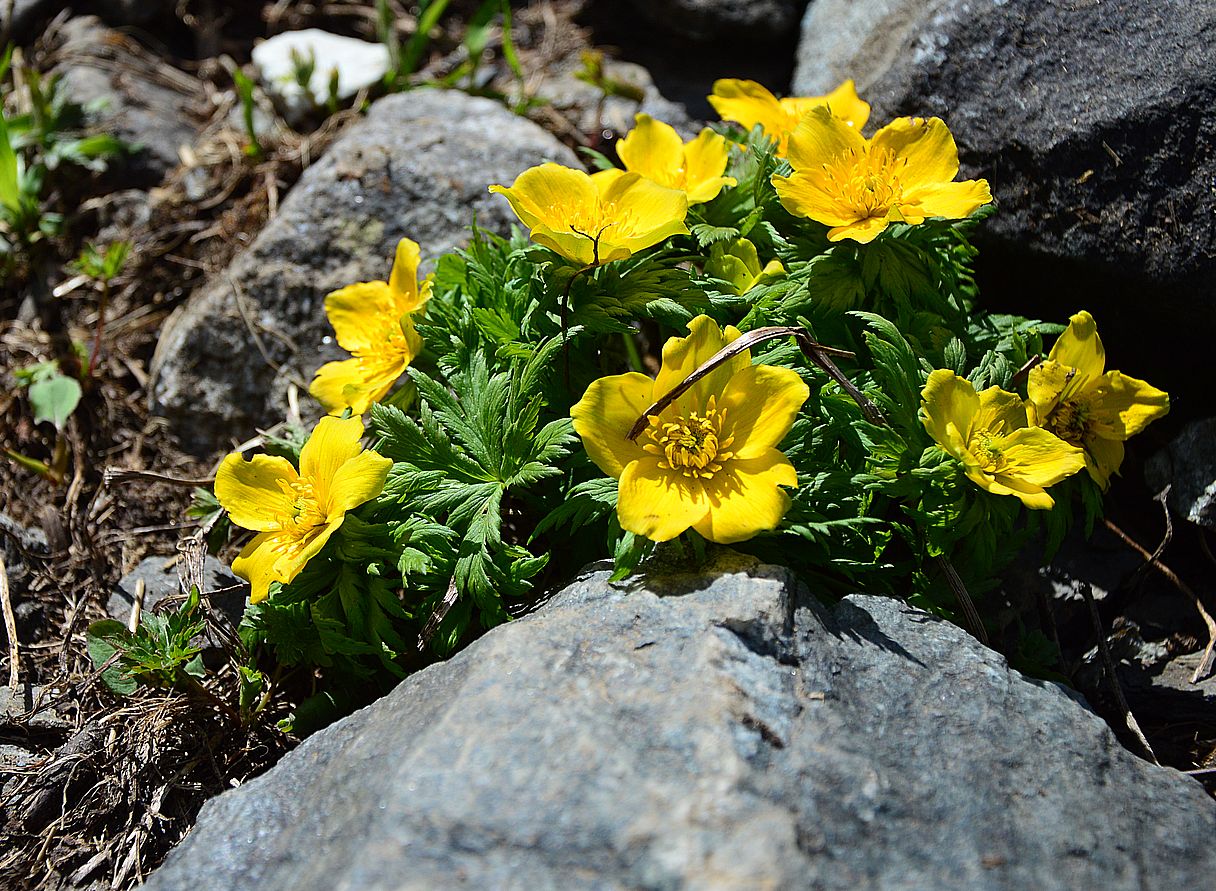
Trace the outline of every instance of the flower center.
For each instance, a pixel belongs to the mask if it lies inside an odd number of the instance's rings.
[[[1060,402],[1049,414],[1044,425],[1051,432],[1063,440],[1075,446],[1082,447],[1089,429],[1090,423],[1088,406],[1078,401],[1069,400]]]
[[[411,348],[399,321],[393,320],[383,324],[382,339],[366,348],[353,350],[352,357],[358,360],[360,369],[365,377],[383,377],[393,374],[400,374],[401,368],[409,363]]]
[[[1006,459],[1001,448],[1000,438],[987,433],[979,433],[969,444],[969,451],[980,461],[982,470],[991,473],[996,473],[1003,469],[1006,463]]]
[[[284,549],[290,549],[309,537],[315,528],[326,524],[326,517],[317,499],[312,481],[308,479],[300,479],[293,481],[280,479],[276,481],[280,489],[290,500],[290,506],[288,510],[277,515],[279,530],[276,536]]]
[[[652,416],[649,420],[650,425],[646,432],[648,440],[643,446],[643,450],[660,457],[659,465],[661,469],[674,471],[692,479],[710,479],[733,454],[729,449],[734,437],[721,435],[726,410],[716,408],[716,399],[711,397],[705,413],[701,414],[694,411],[666,422]]]
[[[859,153],[851,149],[833,163],[824,165],[828,189],[838,201],[854,210],[860,219],[885,216],[902,200],[902,187],[898,174],[907,161],[897,161],[892,150],[887,149]]]

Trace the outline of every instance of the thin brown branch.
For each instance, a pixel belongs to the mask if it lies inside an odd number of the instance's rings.
[[[1191,600],[1207,627],[1209,639],[1200,663],[1193,674],[1190,682],[1195,685],[1208,677],[1211,672],[1214,655],[1216,655],[1216,621],[1207,610],[1194,590],[1176,575],[1173,570],[1159,560],[1157,555],[1151,553],[1108,519],[1104,518],[1103,523],[1126,544],[1138,553],[1154,568],[1167,578],[1173,585]]]
[[[1129,706],[1123,693],[1116,671],[1115,665],[1108,646],[1106,634],[1089,585],[1085,583],[1079,587],[1088,607],[1092,623],[1097,636],[1099,650],[1112,691],[1121,710],[1128,728],[1138,740],[1154,764],[1160,763]]]
[[[173,485],[195,487],[212,485],[215,480],[214,476],[200,479],[178,478],[156,472],[107,467],[103,472],[103,487],[108,488],[134,482],[163,482]]]
[[[939,555],[935,559],[957,599],[967,623],[973,635],[985,645],[989,643],[986,629],[965,584],[955,568],[945,556]]]
[[[9,687],[15,693],[19,684],[19,655],[16,622],[11,600],[7,573],[3,558],[0,555],[0,605],[3,611],[3,618],[9,646]]]
[[[458,591],[455,577],[453,576],[442,600],[438,603],[419,634],[416,644],[416,652],[423,653],[438,629],[443,620],[456,602],[458,595]]]
[[[849,393],[872,423],[885,424],[885,419],[877,408],[835,365],[828,356],[855,357],[853,353],[822,345],[813,340],[804,328],[792,326],[771,326],[751,330],[724,347],[703,363],[678,385],[646,409],[626,435],[632,441],[645,429],[651,416],[657,415],[699,381],[721,365],[762,342],[793,336],[804,354]]]

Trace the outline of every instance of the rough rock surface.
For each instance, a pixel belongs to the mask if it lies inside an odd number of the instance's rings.
[[[139,581],[143,581],[145,586],[142,610],[150,610],[167,597],[183,593],[177,566],[166,565],[170,562],[165,557],[153,556],[144,559],[129,573],[122,578],[108,600],[107,611],[113,619],[126,623],[130,617]],[[226,565],[208,554],[203,560],[201,592],[209,596],[212,606],[224,614],[234,625],[238,624],[243,614],[249,592],[249,585],[232,574]]]
[[[388,697],[310,738],[269,773],[207,804],[194,831],[146,886],[149,890],[294,888],[697,889],[1138,889],[1202,887],[1216,868],[1216,806],[1194,781],[1131,756],[1083,704],[1052,684],[1028,681],[959,629],[890,599],[853,595],[831,608],[820,605],[784,571],[724,555],[712,574],[655,577],[624,590],[607,584],[607,571],[587,573],[536,613],[495,630],[455,657],[407,679]]]
[[[806,4],[805,0],[630,0],[631,5],[642,20],[648,25],[685,40],[702,41],[718,41],[722,40],[759,42],[781,38],[796,27],[802,10]]]
[[[1216,527],[1216,418],[1208,418],[1188,424],[1166,449],[1151,457],[1145,469],[1147,482],[1154,492],[1161,492],[1169,485],[1167,503],[1175,515],[1190,522],[1209,527]]]
[[[510,184],[523,169],[550,160],[576,165],[574,154],[546,132],[491,101],[456,92],[421,90],[387,97],[375,103],[365,119],[340,138],[291,190],[276,216],[226,271],[203,286],[165,324],[153,361],[153,410],[169,418],[184,446],[201,452],[223,447],[283,418],[289,382],[305,391],[314,371],[325,361],[344,356],[334,347],[322,350],[323,339],[333,337],[322,307],[325,294],[356,281],[386,280],[397,241],[405,235],[420,243],[424,258],[433,258],[467,241],[473,217],[483,229],[506,232],[514,219],[505,200],[488,193],[490,183]]]
[[[642,95],[641,102],[621,96],[610,96],[599,105],[602,95],[597,88],[575,77],[583,64],[575,60],[556,66],[538,86],[535,94],[573,121],[576,128],[584,133],[604,129],[623,135],[634,127],[637,113],[644,113],[671,125],[686,138],[692,138],[699,132],[702,123],[692,120],[683,106],[664,97],[655,85],[649,71],[639,64],[606,58],[602,65],[607,76],[637,89]]]
[[[68,20],[60,31],[63,41],[55,54],[68,98],[91,110],[91,127],[141,147],[124,169],[132,179],[147,185],[156,184],[179,163],[179,147],[193,143],[197,133],[191,106],[203,99],[197,81],[152,60],[131,39],[103,25],[95,16],[85,16]]]
[[[1096,313],[1106,339],[1136,350],[1183,352],[1204,348],[1216,332],[1216,150],[1216,72],[1210,47],[1216,38],[1216,3],[1186,0],[1077,2],[1064,0],[816,0],[806,12],[793,90],[800,94],[819,94],[851,76],[873,106],[876,124],[898,115],[940,116],[948,122],[962,150],[964,175],[985,175],[993,185],[999,211],[982,227],[981,288],[996,307],[1045,312],[1061,320],[1083,306]],[[1184,362],[1151,382],[1172,392],[1189,384]],[[1125,351],[1107,349],[1116,364]],[[1135,376],[1130,357],[1121,366]]]

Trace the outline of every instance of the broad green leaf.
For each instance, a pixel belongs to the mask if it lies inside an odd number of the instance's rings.
[[[29,387],[29,398],[35,414],[35,424],[50,420],[57,430],[62,431],[68,418],[79,403],[82,393],[80,385],[75,379],[59,374],[36,382]]]

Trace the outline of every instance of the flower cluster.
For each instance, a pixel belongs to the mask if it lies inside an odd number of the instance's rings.
[[[1030,371],[1025,402],[1016,394],[993,386],[977,394],[969,381],[941,368],[931,373],[921,395],[923,424],[937,445],[961,462],[967,477],[989,493],[1016,496],[1030,509],[1048,509],[1055,503],[1045,489],[1084,468],[1103,490],[1125,455],[1123,442],[1169,411],[1168,395],[1144,382],[1116,371],[1104,372],[1105,354],[1092,315],[1084,311],[1074,315],[1044,362]]]
[[[666,541],[672,554],[699,555],[704,541],[733,545],[846,591],[863,586],[908,591],[920,604],[950,612],[943,588],[991,580],[1009,548],[1049,510],[1054,532],[1080,510],[1092,516],[1124,457],[1124,442],[1169,411],[1168,394],[1107,366],[1093,316],[1080,311],[1048,350],[1042,321],[986,313],[976,299],[969,235],[994,200],[986,179],[961,179],[958,149],[946,122],[905,116],[870,127],[870,108],[849,80],[824,96],[779,98],[751,80],[719,80],[709,101],[727,123],[692,136],[642,113],[594,173],[546,162],[488,190],[504,197],[524,228],[504,238],[477,229],[469,246],[438,259],[434,275],[419,279],[420,245],[402,238],[387,281],[360,282],[328,294],[324,309],[348,358],[320,365],[309,389],[326,415],[296,455],[290,438],[275,443],[279,455],[227,456],[218,470],[214,493],[235,524],[254,533],[233,564],[253,585],[252,635],[291,658],[364,679],[375,659],[399,675],[422,646],[444,655],[480,627],[502,623],[535,583],[559,584],[589,561],[612,555],[620,577]]]

